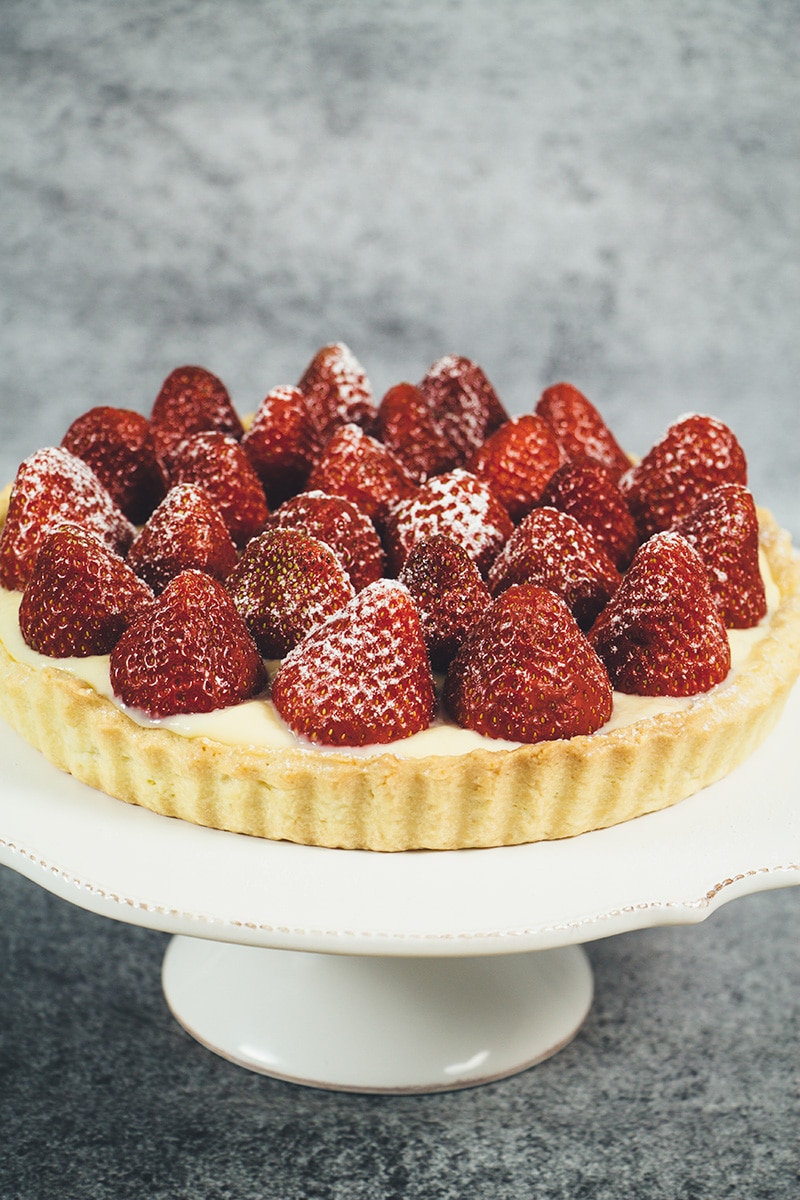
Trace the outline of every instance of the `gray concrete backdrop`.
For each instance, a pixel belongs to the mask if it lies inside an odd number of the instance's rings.
[[[710,411],[733,425],[748,451],[754,492],[800,538],[798,376],[800,341],[798,8],[794,0],[669,0],[563,3],[559,0],[275,2],[4,0],[0,9],[0,87],[2,322],[0,333],[0,471],[5,479],[35,446],[57,439],[78,410],[101,402],[148,410],[166,372],[183,362],[201,362],[225,379],[240,410],[252,408],[275,383],[294,382],[318,345],[343,338],[363,361],[378,395],[399,379],[415,379],[443,352],[465,353],[481,362],[512,411],[530,409],[543,385],[567,377],[590,394],[628,448],[641,454],[674,418],[688,410]]]

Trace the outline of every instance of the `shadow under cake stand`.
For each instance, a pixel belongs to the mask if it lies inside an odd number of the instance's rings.
[[[796,687],[777,727],[762,747],[728,778],[666,811],[568,840],[500,849],[388,854],[297,846],[201,828],[110,799],[53,768],[9,728],[0,723],[4,778],[0,796],[0,861],[55,894],[92,912],[173,934],[163,961],[163,991],[173,1015],[201,1044],[247,1069],[311,1086],[361,1092],[424,1092],[468,1087],[514,1074],[556,1053],[574,1037],[592,1006],[593,976],[581,943],[649,926],[698,923],[726,901],[762,890],[800,883],[800,809],[793,751],[800,714],[800,689]]]

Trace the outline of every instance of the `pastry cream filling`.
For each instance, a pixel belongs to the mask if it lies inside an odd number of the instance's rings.
[[[87,683],[114,703],[131,719],[144,727],[163,728],[189,738],[206,738],[226,744],[271,748],[302,747],[320,753],[330,750],[299,738],[283,722],[268,698],[257,698],[232,707],[202,714],[190,714],[154,719],[139,711],[123,706],[114,695],[110,684],[108,656],[54,659],[39,654],[28,647],[20,633],[18,616],[21,594],[0,588],[0,639],[13,659],[40,669],[46,667],[60,668]],[[400,741],[389,744],[346,749],[346,753],[358,756],[391,752],[399,757],[412,758],[434,755],[458,755],[478,748],[499,751],[517,748],[521,743],[487,737],[458,726],[439,716],[429,728]],[[711,693],[685,698],[636,696],[615,692],[612,716],[596,735],[668,712],[685,709]],[[731,669],[725,681],[712,691],[727,687],[744,668],[754,647],[767,633],[772,614],[780,602],[780,596],[763,553],[761,567],[767,594],[768,614],[758,626],[743,630],[728,630],[732,661]]]

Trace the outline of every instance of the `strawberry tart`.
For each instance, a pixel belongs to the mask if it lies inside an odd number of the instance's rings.
[[[165,381],[148,415],[103,405],[77,416],[60,443],[32,453],[0,498],[0,714],[54,764],[113,797],[191,822],[250,835],[323,846],[390,851],[498,846],[574,836],[673,805],[730,772],[765,740],[800,672],[800,567],[787,536],[748,491],[746,455],[733,432],[716,418],[694,413],[677,419],[638,462],[627,457],[591,400],[566,382],[545,389],[530,413],[510,417],[479,365],[451,354],[436,362],[418,384],[398,383],[377,402],[362,367],[347,346],[332,343],[316,354],[296,385],[274,387],[248,421],[240,419],[222,382],[202,367],[178,367]]]

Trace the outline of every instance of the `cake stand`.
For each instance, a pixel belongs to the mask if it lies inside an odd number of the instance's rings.
[[[303,847],[203,829],[110,799],[54,769],[4,724],[0,725],[4,778],[0,798],[0,861],[65,899],[99,914],[173,934],[163,964],[163,990],[173,1015],[202,1045],[251,1070],[313,1086],[362,1092],[449,1091],[514,1074],[560,1050],[578,1031],[592,1004],[592,974],[581,943],[649,926],[700,922],[724,902],[761,890],[800,883],[800,808],[793,752],[800,715],[800,689],[796,688],[776,729],[759,751],[731,776],[672,808],[608,829],[557,842],[501,849],[388,854]]]

